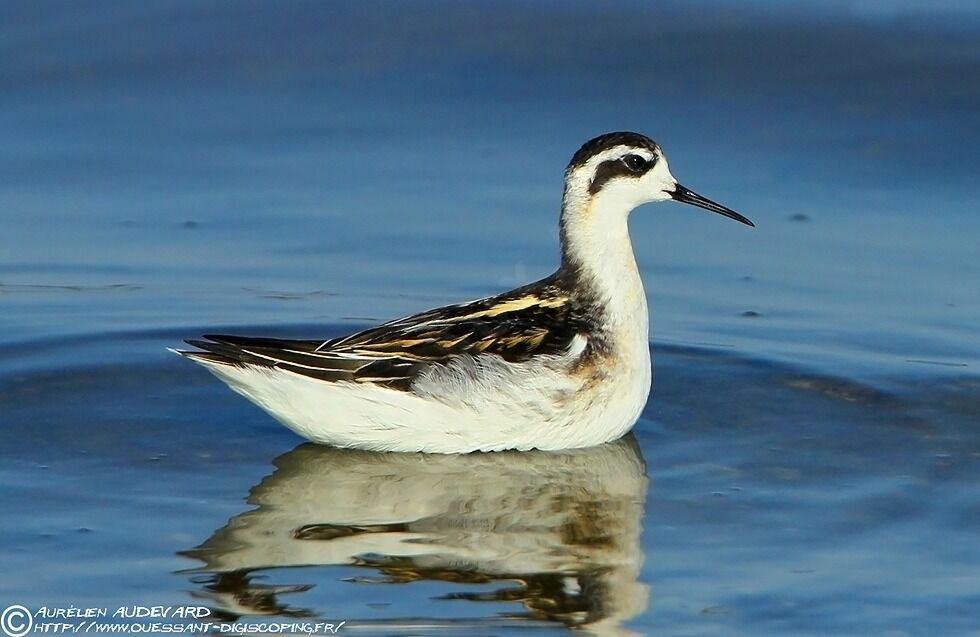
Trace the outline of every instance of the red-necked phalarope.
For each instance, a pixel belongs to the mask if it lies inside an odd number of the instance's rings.
[[[752,226],[747,218],[683,187],[671,176],[664,153],[655,142],[638,133],[616,132],[591,139],[574,154],[566,170],[560,222],[561,266],[552,276],[497,296],[431,310],[344,337],[327,340],[291,340],[214,335],[187,342],[203,351],[178,352],[204,365],[224,382],[302,436],[329,445],[377,450],[453,453],[513,449],[564,449],[600,444],[621,437],[635,424],[646,402],[651,382],[647,303],[628,233],[628,213],[641,204],[671,199],[698,206]]]

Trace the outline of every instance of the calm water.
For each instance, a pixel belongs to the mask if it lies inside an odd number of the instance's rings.
[[[567,2],[473,4],[187,3],[10,3],[0,6],[0,450],[0,606],[205,605],[222,618],[347,620],[341,634],[565,634],[572,626],[597,635],[980,635],[980,213],[976,183],[980,158],[980,13],[968,2],[817,2],[801,10],[762,0],[750,3],[624,3],[601,13]],[[582,140],[624,127],[649,133],[663,145],[680,182],[751,217],[755,230],[671,203],[634,213],[632,231],[653,314],[654,390],[633,437],[608,446],[572,452],[433,457],[345,452],[308,445],[166,347],[210,330],[312,337],[337,335],[394,316],[499,291],[550,273],[557,259],[556,221],[563,166]]]

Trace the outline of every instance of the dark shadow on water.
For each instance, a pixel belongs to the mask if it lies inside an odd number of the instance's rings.
[[[648,482],[639,446],[632,436],[597,448],[567,451],[454,455],[394,454],[346,450],[303,444],[274,460],[276,469],[251,490],[247,502],[255,507],[232,518],[199,546],[179,553],[204,563],[191,572],[197,598],[207,599],[215,616],[233,618],[250,615],[313,616],[316,611],[304,607],[302,594],[313,587],[309,582],[269,583],[272,579],[309,573],[293,567],[352,566],[359,574],[344,581],[361,585],[404,584],[422,581],[452,583],[456,589],[438,599],[520,604],[524,611],[499,615],[493,621],[555,622],[568,627],[588,626],[594,634],[629,634],[620,624],[646,609],[648,590],[638,579],[643,557],[640,540]]]

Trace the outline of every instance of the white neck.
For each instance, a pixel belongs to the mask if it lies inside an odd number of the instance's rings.
[[[647,340],[648,316],[646,298],[634,255],[628,228],[628,215],[637,203],[629,199],[619,197],[615,191],[591,196],[586,189],[570,184],[565,193],[561,221],[561,232],[563,268],[574,268],[584,283],[590,287],[607,313],[606,321],[609,328],[616,331],[642,332],[642,339]]]

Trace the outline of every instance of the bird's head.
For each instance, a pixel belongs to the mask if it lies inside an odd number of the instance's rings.
[[[566,212],[573,208],[585,213],[598,216],[627,214],[639,205],[671,199],[703,208],[726,216],[751,226],[752,222],[742,215],[697,194],[678,183],[671,173],[664,153],[657,143],[642,134],[628,132],[614,132],[597,137],[585,143],[573,156],[565,172],[565,202]]]

